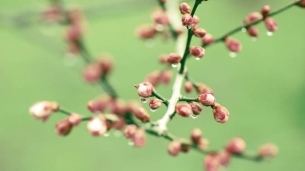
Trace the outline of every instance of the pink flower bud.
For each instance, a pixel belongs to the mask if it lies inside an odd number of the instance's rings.
[[[200,94],[212,94],[213,95],[214,94],[212,89],[206,85],[202,83],[199,83],[197,86],[197,92]]]
[[[189,14],[184,14],[182,17],[182,25],[185,26],[191,26],[193,23],[193,17]]]
[[[159,62],[162,64],[167,64],[167,59],[169,57],[165,54],[161,54],[159,57]]]
[[[206,156],[203,163],[204,165],[205,170],[208,171],[219,171],[219,169],[221,165],[217,154],[211,153],[213,154],[210,154],[206,155]]]
[[[106,54],[102,54],[97,60],[97,63],[101,69],[101,72],[104,74],[110,73],[113,68],[113,62],[110,56],[111,55]]]
[[[75,42],[81,39],[82,35],[82,32],[80,27],[76,25],[72,25],[74,26],[70,26],[67,31],[66,36],[66,40],[71,42]]]
[[[222,123],[228,122],[227,121],[229,118],[230,114],[228,110],[224,107],[217,103],[213,106],[213,113],[215,121]]]
[[[193,88],[194,88],[192,83],[190,81],[186,81],[184,87],[185,92],[189,93],[192,92]]]
[[[194,15],[193,17],[192,26],[193,29],[196,29],[197,25],[199,24],[200,20],[198,17],[199,16]]]
[[[236,154],[240,154],[244,152],[246,147],[246,145],[245,141],[241,138],[237,137],[238,138],[234,138],[229,141],[226,146],[226,151],[230,153]]]
[[[267,30],[271,32],[272,32],[276,31],[278,27],[277,22],[273,19],[269,17],[268,17],[266,18],[265,18],[264,22]]]
[[[218,152],[217,156],[218,154],[218,159],[221,165],[226,167],[226,165],[227,167],[230,161],[231,155],[231,153],[230,153],[225,150]]]
[[[190,105],[186,103],[180,103],[182,104],[177,104],[176,107],[176,112],[183,117],[187,117],[191,115],[192,113],[192,109]]]
[[[202,40],[202,44],[204,45],[208,45],[214,43],[214,39],[212,35],[208,33],[206,33],[206,35],[200,40]]]
[[[205,53],[205,49],[204,49],[200,46],[191,46],[189,50],[191,55],[197,58],[202,58],[203,57]]]
[[[181,143],[177,141],[171,141],[169,145],[168,146],[168,153],[172,156],[177,156],[181,150]]]
[[[101,97],[97,99],[92,100],[87,103],[87,106],[88,110],[89,110],[93,113],[97,113],[104,112],[105,108],[106,109],[110,102],[110,100],[109,96],[105,96]]]
[[[145,145],[146,141],[145,131],[142,129],[137,129],[133,137],[132,136],[133,143],[134,141],[134,146],[137,147],[143,147]]]
[[[261,14],[257,12],[253,12],[249,14],[248,14],[244,20],[244,24],[248,24],[261,19],[263,18],[262,14]]]
[[[168,69],[166,70],[165,70],[162,72],[161,72],[159,76],[160,76],[160,79],[161,83],[165,84],[166,85],[170,83],[172,76],[172,70]]]
[[[74,113],[71,113],[69,117],[68,116],[68,120],[73,126],[77,126],[82,120],[82,116],[78,114]]]
[[[90,83],[94,83],[98,81],[99,80],[100,80],[102,74],[102,70],[101,69],[97,63],[92,63],[90,64],[89,64],[84,68],[83,73],[83,77],[86,81]]]
[[[102,116],[97,116],[99,117],[95,117],[88,121],[87,128],[90,133],[94,136],[99,136],[105,134],[107,131],[107,127],[105,118]]]
[[[168,25],[169,21],[169,20],[166,13],[165,14],[164,10],[160,9],[155,10],[152,14],[151,17],[155,24],[166,25]]]
[[[110,104],[110,109],[111,113],[113,113],[117,115],[121,115],[121,116],[125,114],[126,110],[127,111],[125,102],[121,99],[115,99],[117,100],[112,100]]]
[[[150,121],[150,116],[146,110],[144,108],[140,107],[141,108],[137,108],[134,112],[134,114],[136,117],[137,118],[143,122],[145,122],[145,123]]]
[[[41,101],[36,103],[32,106],[30,107],[29,112],[34,118],[39,119],[43,121],[46,121],[52,113],[57,111],[59,108],[59,104],[57,102]]]
[[[202,137],[202,131],[198,128],[196,128],[192,130],[191,135],[191,139],[193,143],[197,145],[201,139]]]
[[[139,96],[144,98],[148,98],[152,96],[152,92],[154,91],[154,88],[152,84],[148,82],[143,82],[137,85],[135,85],[135,89],[136,87],[138,91],[138,94]]]
[[[57,134],[61,136],[67,136],[71,131],[73,127],[72,123],[67,119],[65,119],[57,123],[55,127],[56,129]]]
[[[137,129],[139,129],[135,126],[137,125],[127,125],[124,130],[124,134],[126,138],[133,138],[135,134]]]
[[[141,108],[141,104],[137,101],[134,100],[130,101],[129,101],[126,107],[127,111],[127,112],[134,113],[140,108]]]
[[[257,28],[253,26],[250,26],[247,30],[248,35],[252,37],[258,37],[258,33],[259,33]]]
[[[202,38],[207,34],[206,30],[205,30],[202,28],[195,28],[193,31],[194,36],[197,37]]]
[[[186,3],[184,2],[180,4],[179,7],[181,14],[190,14],[191,12],[191,7]]]
[[[264,158],[271,158],[275,157],[278,153],[278,147],[276,145],[269,143],[270,144],[265,144],[261,146],[260,147],[258,151],[258,156]]]
[[[269,14],[271,10],[270,6],[268,5],[264,5],[261,9],[261,15],[262,13],[263,17],[267,17]]]
[[[155,110],[159,108],[162,104],[162,100],[156,99],[152,99],[149,104],[149,105],[152,110]]]
[[[179,54],[175,53],[171,53],[171,55],[170,53],[167,59],[167,62],[171,64],[178,64],[182,58],[181,57]]]
[[[153,38],[156,34],[157,32],[154,27],[150,26],[142,26],[138,28],[136,32],[137,36],[142,39],[146,39]]]
[[[195,115],[199,115],[201,113],[202,109],[202,108],[198,103],[194,102],[189,102],[190,107],[191,106],[193,114]]]
[[[153,71],[153,72],[148,74],[145,79],[145,82],[149,82],[150,83],[154,86],[157,86],[158,85],[160,80],[159,81],[160,72],[158,71]],[[166,62],[167,64],[167,61]]]
[[[229,37],[225,39],[225,44],[229,51],[234,52],[240,52],[242,50],[242,46],[238,40],[237,40]]]
[[[210,106],[214,105],[216,100],[214,96],[212,94],[208,94],[204,93],[205,94],[201,94],[198,96],[198,100],[202,105],[206,106]]]
[[[203,138],[202,138],[196,143],[198,144],[196,144],[199,149],[206,150],[209,144],[209,141],[207,139]]]

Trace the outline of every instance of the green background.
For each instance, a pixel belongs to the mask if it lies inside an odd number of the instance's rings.
[[[75,129],[68,137],[58,137],[54,131],[54,124],[63,118],[63,115],[55,114],[45,124],[33,119],[28,113],[28,108],[35,102],[41,100],[55,100],[66,108],[87,116],[91,114],[86,109],[86,102],[103,93],[100,87],[86,84],[81,78],[82,62],[76,58],[69,58],[63,55],[65,45],[62,40],[63,28],[58,26],[42,24],[35,16],[25,23],[16,19],[16,13],[19,19],[48,6],[48,2],[39,0],[0,0],[0,158],[0,171],[132,171],[169,171],[202,170],[203,155],[192,151],[188,154],[180,154],[176,159],[167,155],[166,149],[169,142],[161,138],[147,136],[147,144],[144,148],[138,149],[128,146],[125,137],[113,137],[113,131],[109,137],[95,138],[90,136],[84,123]],[[277,143],[281,152],[273,161],[257,163],[233,158],[228,170],[235,171],[269,171],[304,170],[305,146],[305,117],[304,113],[305,87],[305,38],[305,9],[295,7],[275,17],[280,26],[273,37],[266,36],[264,25],[259,24],[260,34],[258,41],[254,42],[242,32],[235,35],[243,44],[243,51],[234,59],[229,57],[227,49],[221,43],[207,49],[205,58],[199,61],[189,60],[188,65],[191,75],[195,80],[204,82],[213,88],[218,102],[230,109],[231,117],[226,124],[216,123],[213,119],[211,110],[206,108],[198,119],[176,117],[169,125],[170,130],[177,136],[188,137],[191,130],[195,127],[201,128],[212,149],[219,149],[231,138],[238,136],[243,137],[247,143],[247,152],[254,153],[261,144],[269,142]],[[119,0],[107,1],[70,0],[65,2],[67,6],[79,5],[85,9],[98,9],[93,13],[88,12],[88,26],[85,39],[91,53],[97,56],[103,52],[111,52],[116,63],[115,69],[110,80],[121,96],[127,99],[138,99],[133,85],[142,81],[146,74],[157,69],[161,69],[156,60],[159,54],[172,52],[175,44],[170,40],[164,42],[160,37],[155,40],[153,47],[146,47],[146,43],[135,38],[134,30],[139,25],[150,22],[150,14],[157,5],[154,0],[134,1]],[[245,15],[252,11],[259,10],[262,5],[270,4],[274,10],[284,5],[291,0],[267,0],[263,1],[239,0],[221,1],[211,0],[199,6],[198,15],[201,20],[201,26],[217,37],[241,23]],[[171,87],[159,86],[158,91],[169,98]],[[161,109],[151,115],[155,120],[161,117],[165,109]],[[71,67],[66,64],[72,60],[76,64]]]

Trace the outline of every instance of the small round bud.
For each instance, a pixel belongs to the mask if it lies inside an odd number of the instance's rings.
[[[68,120],[70,119],[65,119],[57,123],[55,127],[57,129],[55,129],[57,134],[61,136],[67,136],[71,131],[73,127],[72,123]]]
[[[208,33],[206,33],[206,35],[200,40],[202,40],[202,44],[204,45],[208,45],[214,43],[214,39],[212,35]]]
[[[219,159],[218,160],[218,155],[216,153],[212,153],[207,155],[206,156],[203,163],[204,167],[206,171],[218,171],[221,165]]]
[[[263,17],[267,17],[269,14],[271,10],[270,6],[268,5],[264,5],[261,9],[261,15],[262,13]]]
[[[227,167],[230,161],[231,155],[232,154],[226,151],[227,150],[223,150],[219,152],[218,151],[217,157],[218,155],[218,159],[221,165],[226,167],[226,165]]]
[[[197,25],[199,24],[200,20],[198,16],[194,15],[193,17],[192,26],[193,29],[196,29]]]
[[[202,137],[202,131],[198,128],[196,128],[192,130],[191,135],[191,139],[193,143],[197,145],[201,139]]]
[[[82,33],[81,28],[77,25],[72,25],[74,26],[70,26],[67,30],[66,36],[66,40],[71,42],[75,42],[81,39],[82,35]]]
[[[276,31],[278,27],[277,22],[273,19],[269,17],[267,17],[264,21],[266,28],[268,31],[272,32]]]
[[[145,122],[145,123],[150,121],[150,116],[146,110],[144,108],[140,107],[140,108],[135,109],[134,114],[136,117],[137,118],[143,122]]]
[[[106,109],[110,102],[110,100],[109,96],[102,96],[104,97],[100,97],[97,99],[92,100],[87,103],[87,106],[88,110],[92,112],[93,113],[99,113],[104,112],[105,108]]]
[[[181,150],[181,143],[178,141],[171,141],[169,145],[168,146],[168,153],[172,156],[177,156]]]
[[[203,57],[205,53],[205,49],[204,49],[200,46],[191,46],[189,50],[191,55],[197,58],[202,58]]]
[[[133,143],[134,141],[134,146],[137,147],[143,147],[145,145],[146,141],[145,131],[142,129],[137,129],[133,137],[132,136]]]
[[[98,58],[96,63],[98,64],[101,69],[101,72],[104,74],[110,73],[112,71],[113,67],[113,62],[109,54],[103,54]]]
[[[209,144],[209,141],[207,139],[203,138],[202,138],[196,143],[198,144],[196,144],[199,149],[206,150]]]
[[[184,14],[182,17],[182,25],[185,26],[191,26],[193,23],[193,17],[189,14]]]
[[[172,76],[172,70],[168,69],[166,70],[165,70],[162,72],[161,72],[159,76],[160,76],[160,79],[161,83],[166,84],[166,85],[170,83]]]
[[[198,96],[198,100],[202,105],[206,106],[210,106],[214,105],[216,100],[214,96],[211,94],[203,93],[205,94],[201,94]]]
[[[92,64],[88,64],[84,69],[83,72],[83,76],[84,80],[90,83],[94,83],[100,80],[102,73],[102,71],[100,67],[97,63],[90,63]]]
[[[159,63],[163,64],[167,64],[167,60],[168,56],[165,54],[161,54],[159,57]]]
[[[154,89],[153,85],[149,82],[143,82],[137,85],[135,85],[135,89],[136,87],[138,91],[138,94],[139,96],[144,98],[148,98],[152,96],[152,91],[153,93]]]
[[[169,20],[166,13],[165,14],[164,10],[160,9],[155,10],[152,14],[151,17],[155,24],[166,25],[170,24],[169,23]]]
[[[153,71],[153,72],[148,74],[145,79],[145,82],[149,82],[150,83],[154,86],[157,86],[159,84],[160,80],[159,81],[160,71]],[[167,64],[167,61],[166,62]]]
[[[153,38],[156,34],[157,32],[154,27],[150,26],[148,26],[144,25],[146,26],[141,26],[136,30],[136,34],[139,38],[144,39],[148,39]]]
[[[94,136],[99,136],[105,134],[107,131],[107,126],[105,118],[101,116],[97,116],[99,117],[95,117],[88,121],[87,128],[90,133]]]
[[[258,34],[259,32],[257,28],[253,26],[250,26],[247,30],[248,35],[252,37],[258,37]]]
[[[125,101],[124,101],[121,99],[115,99],[117,100],[112,100],[110,104],[110,109],[111,113],[113,113],[117,115],[121,115],[120,116],[124,115],[127,109]]]
[[[213,113],[215,121],[222,123],[228,122],[227,121],[229,118],[230,114],[228,110],[224,107],[217,103],[213,106]]]
[[[197,86],[197,92],[200,94],[206,94],[204,93],[208,94],[212,94],[213,95],[214,94],[212,89],[206,85],[202,83],[199,83]]]
[[[244,20],[244,24],[249,24],[258,20],[262,19],[263,18],[262,14],[261,14],[257,12],[251,12],[253,13],[249,13]]]
[[[229,37],[225,39],[225,44],[229,51],[234,52],[240,52],[242,50],[242,46],[238,40],[237,40]]]
[[[229,141],[226,146],[226,151],[230,153],[236,154],[240,154],[244,152],[246,147],[246,145],[245,141],[241,138],[237,137],[238,138],[234,138]]]
[[[162,104],[162,100],[156,99],[152,99],[149,104],[149,105],[152,110],[155,110],[159,108]]]
[[[194,36],[200,38],[202,38],[207,34],[206,30],[205,30],[202,28],[195,28],[193,31]]]
[[[178,64],[181,60],[182,59],[181,56],[177,53],[173,53],[169,54],[169,55],[167,59],[167,62],[171,64]]]
[[[82,120],[82,116],[78,114],[74,113],[71,113],[69,117],[68,116],[68,120],[73,126],[77,126]]]
[[[191,115],[192,113],[192,109],[190,105],[186,103],[180,103],[182,104],[177,104],[176,107],[176,112],[183,117],[187,117]]]
[[[184,2],[180,4],[179,7],[181,14],[190,14],[191,12],[191,7],[186,3]]]
[[[124,130],[124,134],[126,138],[133,138],[133,137],[135,134],[137,129],[138,129],[136,125],[127,125]]]
[[[193,91],[192,90],[194,89],[193,83],[192,85],[192,82],[188,81],[186,81],[184,85],[184,88],[185,92],[189,93]]]
[[[199,115],[201,113],[202,109],[202,108],[198,103],[194,102],[189,102],[190,107],[191,106],[193,114],[195,115]]]
[[[36,103],[32,106],[30,107],[29,112],[34,118],[39,119],[45,121],[47,120],[52,113],[57,111],[59,108],[59,104],[57,102],[41,101]]]
[[[269,143],[270,144],[265,144],[261,146],[260,147],[258,151],[258,156],[264,158],[271,158],[275,157],[278,153],[278,147],[276,145]]]

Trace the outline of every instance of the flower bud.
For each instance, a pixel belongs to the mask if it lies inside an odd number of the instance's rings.
[[[110,102],[110,100],[109,96],[105,96],[101,97],[97,99],[92,100],[87,103],[87,107],[89,111],[91,111],[93,113],[97,113],[104,112],[105,108],[106,109]]]
[[[134,114],[136,117],[137,118],[143,122],[145,122],[145,123],[150,121],[150,116],[146,110],[144,108],[140,107],[141,108],[137,108],[134,112]]]
[[[82,33],[81,28],[77,25],[72,25],[74,26],[70,26],[67,30],[66,36],[66,40],[70,42],[75,42],[81,39],[82,35]]]
[[[145,82],[149,82],[150,83],[154,86],[157,86],[158,85],[160,80],[159,79],[160,73],[159,71],[155,71],[153,72],[148,74],[145,79]],[[166,62],[167,64],[167,60],[166,58]]]
[[[217,103],[213,106],[213,113],[215,121],[222,123],[228,122],[227,121],[229,118],[230,114],[228,110],[224,107]]]
[[[242,46],[238,40],[237,40],[229,37],[225,39],[225,44],[229,51],[234,52],[240,52],[242,50]]]
[[[207,34],[206,30],[205,30],[202,28],[195,28],[193,31],[195,37],[202,38]]]
[[[68,120],[70,119],[65,119],[57,123],[55,127],[56,129],[56,133],[61,136],[67,136],[71,131],[73,127],[72,123]]]
[[[95,117],[88,121],[87,128],[90,133],[94,136],[99,136],[105,134],[107,131],[107,127],[105,118],[102,116],[97,116],[99,117]]]
[[[221,165],[219,159],[218,160],[218,155],[215,153],[210,154],[206,155],[206,156],[203,163],[204,165],[205,170],[208,171],[218,171]]]
[[[150,26],[141,26],[137,29],[136,34],[137,36],[142,39],[148,39],[153,38],[156,34],[157,32],[154,27]]]
[[[201,20],[197,17],[199,16],[194,15],[193,18],[192,25],[192,29],[195,30],[198,25],[200,21]]]
[[[202,150],[206,150],[209,144],[209,141],[208,140],[204,138],[200,138],[196,145],[197,145],[198,148]]]
[[[119,118],[119,120],[114,122],[113,127],[117,130],[121,130],[125,127],[126,123],[126,122],[124,118]]]
[[[206,94],[204,93],[208,94],[212,94],[213,95],[214,94],[212,89],[206,85],[202,83],[199,83],[197,86],[197,92],[200,94]]]
[[[249,13],[244,20],[244,24],[249,24],[258,20],[262,19],[263,18],[262,14],[261,14],[257,12],[251,12],[253,13]]]
[[[234,138],[229,141],[226,146],[226,151],[233,154],[240,154],[244,152],[246,147],[246,145],[245,141],[241,138],[237,137],[238,138]]]
[[[68,118],[68,120],[73,126],[77,126],[82,120],[82,116],[78,114],[74,113],[71,113]]]
[[[181,143],[178,141],[171,141],[169,145],[168,146],[168,153],[172,156],[177,156],[181,150]]]
[[[257,28],[253,26],[250,26],[247,30],[248,35],[252,37],[258,37],[258,33],[259,33]]]
[[[124,130],[124,134],[126,138],[133,138],[133,137],[135,134],[137,129],[138,129],[136,125],[127,125]]]
[[[226,165],[227,167],[230,161],[231,155],[232,154],[226,151],[227,150],[223,150],[219,152],[218,151],[217,157],[218,155],[218,159],[221,165],[226,167]]]
[[[267,17],[269,14],[271,10],[270,6],[268,5],[264,5],[261,9],[261,15],[262,13],[263,17]]]
[[[278,26],[276,21],[270,17],[267,17],[264,21],[266,28],[268,31],[273,32],[277,30]]]
[[[101,69],[97,63],[92,63],[90,64],[89,64],[84,68],[83,73],[83,77],[86,81],[90,83],[94,83],[100,80],[102,74],[102,70]]]
[[[170,83],[172,76],[172,70],[168,69],[166,70],[164,70],[164,71],[160,73],[160,79],[161,83],[166,84],[166,85]]]
[[[137,85],[135,85],[135,89],[136,87],[138,91],[138,94],[139,96],[144,98],[148,98],[152,96],[152,92],[154,91],[154,88],[152,84],[148,82],[143,82]]]
[[[173,53],[169,54],[169,55],[167,59],[167,62],[171,64],[178,64],[181,60],[181,56],[177,53]]]
[[[104,74],[110,73],[113,68],[113,62],[110,56],[111,55],[106,54],[102,54],[97,60],[97,63],[101,69],[101,72]]]
[[[57,102],[41,101],[36,103],[32,106],[30,107],[29,112],[33,117],[37,119],[41,119],[42,121],[46,121],[50,115],[54,112],[56,112],[59,108],[59,104]]]
[[[192,130],[191,135],[191,139],[193,143],[197,145],[201,139],[202,137],[202,133],[200,129],[198,128],[196,128]]]
[[[258,151],[258,156],[264,158],[272,158],[276,156],[278,152],[278,147],[276,145],[269,143],[270,144],[265,144],[261,146],[260,147]]]
[[[159,63],[163,64],[167,64],[167,60],[168,56],[165,54],[161,54],[159,57]]]
[[[198,103],[194,102],[189,102],[190,107],[191,106],[193,114],[195,115],[199,115],[201,113],[202,109],[202,108]]]
[[[204,49],[200,46],[191,46],[189,50],[191,55],[197,58],[202,58],[203,57],[205,53],[205,49]]]
[[[182,25],[185,26],[191,26],[193,23],[193,17],[189,14],[184,14],[182,17]]]
[[[202,40],[202,44],[204,45],[208,45],[214,43],[214,39],[212,35],[208,33],[206,33],[206,35],[200,40]]]
[[[185,92],[190,93],[193,89],[194,88],[192,82],[188,81],[186,81],[184,85],[184,88]]]
[[[133,137],[132,136],[133,143],[134,141],[134,146],[137,147],[143,147],[145,145],[146,141],[145,131],[142,129],[137,129]]]
[[[198,100],[202,105],[206,106],[210,106],[214,105],[216,100],[214,96],[211,94],[203,93],[205,94],[201,94],[198,96]]]
[[[167,15],[164,10],[160,9],[155,10],[152,14],[151,17],[155,24],[166,25],[170,24],[169,23],[169,20],[167,16]]]
[[[149,104],[149,105],[152,110],[155,110],[159,108],[162,104],[162,100],[156,99],[152,99]]]
[[[190,14],[191,12],[191,7],[186,3],[184,2],[180,4],[179,7],[181,14]]]
[[[182,104],[177,104],[176,107],[176,112],[183,117],[187,117],[191,115],[192,113],[192,109],[190,105],[186,103],[180,103]]]
[[[117,115],[122,115],[120,116],[124,115],[127,109],[126,110],[126,105],[124,101],[121,99],[115,99],[117,100],[112,100],[110,104],[110,109],[111,113],[113,113]]]

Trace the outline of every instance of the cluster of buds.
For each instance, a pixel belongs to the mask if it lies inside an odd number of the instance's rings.
[[[145,131],[143,129],[139,128],[135,125],[131,124],[131,125],[126,126],[124,130],[124,134],[126,138],[130,139],[132,141],[132,145],[134,145],[136,147],[140,147],[144,146],[146,142],[146,138]]]
[[[88,64],[83,70],[83,79],[90,83],[95,83],[99,81],[102,77],[107,75],[111,72],[113,67],[113,63],[111,59],[108,55],[105,55],[103,54],[95,61]]]

